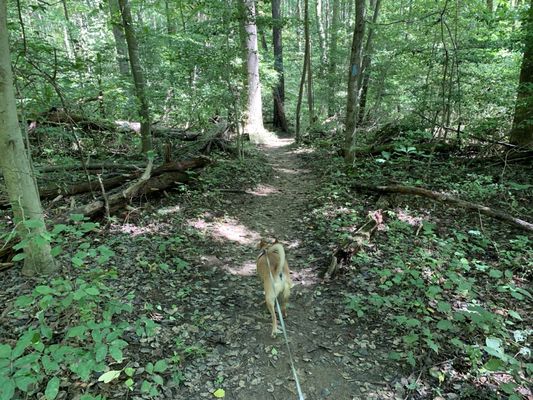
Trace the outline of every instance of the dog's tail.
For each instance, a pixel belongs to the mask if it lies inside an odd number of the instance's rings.
[[[283,268],[285,264],[286,259],[285,252],[283,247],[280,243],[276,243],[274,244],[268,248],[267,253],[267,258],[269,253],[277,253],[279,256],[279,261],[276,270],[272,273],[276,276],[280,274],[283,270]]]

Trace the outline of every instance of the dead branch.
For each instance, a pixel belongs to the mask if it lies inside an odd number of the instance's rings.
[[[508,223],[516,227],[533,233],[533,224],[518,218],[512,216],[502,211],[478,204],[469,202],[444,193],[437,192],[418,187],[398,185],[379,186],[359,184],[355,184],[351,187],[358,190],[365,190],[374,191],[382,193],[395,193],[413,195],[426,197],[439,202],[454,205],[463,208],[477,211],[480,213]]]

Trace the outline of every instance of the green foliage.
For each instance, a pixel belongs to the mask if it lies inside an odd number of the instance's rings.
[[[526,382],[533,372],[529,343],[533,332],[524,317],[533,296],[523,277],[529,275],[528,266],[533,256],[530,237],[522,235],[500,235],[490,230],[468,229],[463,220],[446,228],[432,219],[430,213],[420,213],[408,207],[398,206],[384,213],[386,230],[378,232],[371,246],[359,248],[349,261],[348,270],[357,289],[345,292],[346,308],[365,325],[374,320],[395,339],[389,358],[414,369],[426,368],[452,358],[473,376],[506,373],[513,377],[509,385],[501,385],[499,389],[503,394],[516,396],[515,389]],[[359,201],[354,205],[354,193],[347,189],[353,180],[379,182],[381,172],[375,169],[375,164],[363,160],[347,173],[340,161],[319,166],[327,178],[318,196],[314,209],[306,223],[321,238],[325,237],[346,249],[354,242],[354,234],[365,222],[366,213]],[[494,184],[492,177],[462,172],[452,176],[442,173],[439,181],[454,188],[460,197],[499,201],[515,188],[528,191],[530,186],[511,182]],[[400,157],[386,161],[394,164],[400,180],[415,180],[419,172],[408,158]],[[436,367],[426,372],[441,385],[449,383],[453,378],[445,367]]]

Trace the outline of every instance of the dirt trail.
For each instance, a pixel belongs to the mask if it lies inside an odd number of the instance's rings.
[[[291,372],[287,350],[282,334],[273,340],[270,336],[270,318],[262,298],[262,287],[255,273],[256,244],[260,237],[276,237],[285,244],[295,286],[292,291],[286,324],[297,371],[307,400],[318,399],[395,399],[393,382],[397,380],[396,372],[387,369],[386,354],[388,350],[376,342],[383,340],[381,333],[360,325],[345,310],[342,282],[325,284],[315,276],[321,266],[309,262],[313,243],[304,242],[308,236],[301,221],[308,209],[318,181],[312,171],[306,168],[302,159],[291,147],[291,140],[278,139],[262,147],[275,172],[271,181],[245,193],[226,193],[219,210],[214,209],[193,224],[212,241],[212,251],[203,258],[202,278],[199,282],[192,309],[201,310],[197,320],[203,321],[204,332],[197,332],[197,338],[209,348],[206,356],[195,359],[185,367],[186,384],[178,392],[186,399],[212,398],[214,389],[224,388],[227,399],[258,400],[280,400],[297,399],[295,384]]]

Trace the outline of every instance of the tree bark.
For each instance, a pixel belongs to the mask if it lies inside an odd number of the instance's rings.
[[[284,79],[283,54],[282,35],[283,22],[281,12],[281,0],[272,0],[273,39],[274,63],[274,67],[278,75],[278,80],[277,84],[273,89],[273,125],[284,132],[288,132],[288,126],[284,109],[285,94]]]
[[[365,0],[356,0],[355,24],[352,43],[348,77],[348,88],[346,112],[345,123],[345,132],[344,149],[345,160],[350,163],[353,159],[353,148],[355,144],[356,132],[357,105],[358,101],[357,97],[358,93],[358,81],[362,66],[362,47],[364,32],[364,26]]]
[[[136,91],[136,95],[139,103],[139,113],[141,121],[141,133],[142,147],[141,151],[145,153],[152,150],[152,138],[150,130],[150,116],[149,105],[146,94],[146,85],[144,76],[140,61],[138,42],[135,35],[131,14],[131,10],[129,0],[119,0],[119,4],[125,33],[128,50],[130,65]]]
[[[259,72],[259,68],[258,45],[256,19],[255,0],[241,0],[243,5],[243,10],[244,14],[243,19],[246,36],[247,62],[247,87],[248,91],[247,112],[247,119],[245,127],[245,131],[250,135],[250,140],[256,143],[260,141],[260,133],[264,131],[262,109],[261,86]]]
[[[338,33],[340,25],[339,22],[340,0],[333,0],[332,11],[332,17],[330,35],[329,52],[328,75],[327,73],[328,85],[328,118],[334,115],[336,111],[335,102],[335,97],[337,85],[336,73],[337,53],[337,49]]]
[[[18,234],[25,243],[24,248],[25,259],[22,273],[26,275],[49,274],[57,268],[52,256],[41,205],[30,162],[25,149],[22,135],[18,121],[13,84],[13,78],[8,40],[7,19],[7,5],[4,0],[0,5],[0,165],[13,211]]]
[[[310,24],[309,7],[309,0],[304,0],[304,24],[305,46],[305,52],[304,56],[307,67],[307,95],[308,103],[309,123],[312,124],[316,121],[315,117],[314,108],[313,80],[312,79],[311,54]]]
[[[381,0],[375,0],[372,22],[368,30],[367,40],[365,46],[361,73],[359,77],[358,88],[359,86],[359,108],[357,120],[357,125],[362,124],[366,106],[366,102],[370,78],[370,69],[372,58],[372,48],[374,32],[374,26],[377,22]]]
[[[318,33],[320,53],[322,62],[321,69],[327,65],[326,46],[326,38],[323,20],[322,9],[322,0],[316,0],[316,21]]]
[[[126,76],[130,75],[129,66],[127,44],[123,28],[118,0],[108,0],[108,3],[112,28],[112,32],[114,37],[117,56],[116,57],[120,74]]]
[[[513,125],[510,135],[510,143],[525,147],[533,148],[533,0],[530,0],[529,10],[524,25],[525,38],[524,36],[525,46],[518,87]]]
[[[474,210],[480,213],[491,217],[511,224],[514,226],[526,231],[533,232],[533,224],[510,215],[502,211],[494,209],[481,205],[462,200],[444,193],[436,192],[422,188],[416,187],[399,185],[381,186],[355,184],[352,186],[354,189],[375,191],[383,193],[395,193],[413,195],[426,197],[442,203],[455,205],[460,208]]]

